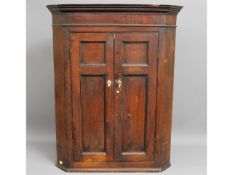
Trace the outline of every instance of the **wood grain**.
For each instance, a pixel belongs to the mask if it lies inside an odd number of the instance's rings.
[[[170,165],[170,158],[172,115],[173,84],[174,68],[175,44],[176,16],[182,7],[167,5],[110,4],[106,5],[86,4],[64,4],[47,6],[53,15],[53,38],[55,82],[56,137],[57,147],[57,167],[69,172],[156,172],[166,170]]]

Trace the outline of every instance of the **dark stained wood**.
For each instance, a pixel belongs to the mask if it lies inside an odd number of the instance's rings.
[[[174,65],[176,17],[182,7],[166,5],[110,4],[63,4],[61,5],[48,5],[49,9],[53,15],[53,33],[54,53],[56,116],[57,166],[62,169],[69,172],[151,172],[162,171],[170,166],[170,155],[172,112],[172,100]]]
[[[66,146],[67,145],[66,136],[65,138],[66,132],[66,121],[64,117],[65,113],[65,107],[64,109],[65,103],[65,96],[63,92],[65,87],[64,82],[64,69],[65,59],[63,55],[64,51],[64,41],[65,35],[62,30],[61,28],[55,27],[53,29],[53,35],[54,35],[53,39],[54,45],[53,44],[54,54],[54,65],[55,85],[55,104],[56,124],[56,128],[60,128],[56,133],[56,139],[57,145],[56,143],[57,151],[57,156],[58,160],[63,160],[64,164],[66,165],[68,164],[67,157],[67,152],[68,150]]]
[[[87,34],[81,33],[79,34],[70,34],[71,44],[71,48],[70,53],[72,70],[71,68],[72,90],[73,94],[72,99],[73,127],[72,131],[73,149],[73,161],[108,161],[113,159],[113,130],[112,126],[113,116],[112,114],[113,88],[106,86],[106,80],[112,80],[113,64],[113,34]],[[84,55],[88,56],[89,60],[93,60],[99,54],[86,54],[87,50],[81,45],[84,43],[93,43],[95,52],[96,53],[105,52],[101,55],[107,57],[106,64],[84,64],[82,57]],[[106,49],[99,47],[97,43],[102,43]]]
[[[162,166],[157,164],[156,162],[102,162],[97,163],[89,162],[91,163],[87,162],[83,163],[84,162],[75,162],[72,167],[77,167],[75,168],[68,168],[58,163],[56,163],[56,166],[67,172],[160,172],[165,170],[170,167],[170,164],[163,164]]]
[[[80,45],[80,53],[81,61],[80,59],[81,64],[102,64],[106,63],[105,50],[105,43],[103,42],[81,42]]]
[[[116,12],[126,12],[130,13],[135,12],[141,12],[146,13],[150,12],[159,13],[172,14],[176,14],[180,11],[182,7],[180,6],[171,5],[167,5],[139,4],[61,4],[59,5],[49,5],[47,6],[51,12],[56,13],[68,13],[87,12],[91,13],[96,12],[111,12],[109,13]]]
[[[145,140],[146,132],[146,118],[147,120],[146,111],[147,89],[146,90],[147,84],[147,76],[124,76],[123,83],[124,85],[122,90],[123,96],[123,103],[122,121],[123,125],[121,130],[123,139],[122,144],[122,154],[125,155],[136,154],[140,154],[145,155],[146,153],[146,138]]]
[[[82,127],[82,131],[83,153],[104,152],[105,154],[105,116],[105,84],[105,80],[104,76],[81,76],[81,83],[80,81],[81,86],[80,91],[81,89],[81,113]],[[90,107],[92,110],[92,112],[90,112]]]
[[[115,77],[118,80],[122,80],[122,88],[115,88],[121,92],[115,95],[118,97],[115,100],[115,130],[120,132],[120,134],[115,135],[115,156],[118,161],[149,161],[154,159],[154,147],[155,125],[156,96],[157,62],[158,38],[158,33],[128,33],[126,34],[116,34],[115,43]],[[139,64],[130,64],[129,68],[124,61],[126,57],[130,55],[128,53],[132,54],[131,57],[138,54],[140,55],[144,55],[146,61],[148,65],[146,67]],[[140,50],[127,52],[125,50],[125,43],[137,44],[146,43],[146,50]],[[124,150],[127,147],[131,147],[129,152]],[[137,53],[141,51],[143,54]],[[127,132],[132,129],[132,132]]]
[[[123,59],[123,64],[148,64],[147,56],[148,54],[148,49],[147,42],[124,42],[123,45],[123,50],[124,54]]]
[[[162,164],[164,164],[170,162],[170,151],[171,133],[172,115],[173,87],[174,65],[175,42],[175,29],[166,29],[161,32],[160,45],[160,56],[158,76],[158,81],[159,87],[158,85],[157,102],[158,100],[157,109],[156,119],[157,121],[157,140],[158,144],[157,153],[158,155],[157,160]]]

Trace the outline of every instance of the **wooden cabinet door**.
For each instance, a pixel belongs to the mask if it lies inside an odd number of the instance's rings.
[[[73,161],[76,162],[82,161],[83,162],[90,162],[113,161],[113,113],[114,91],[112,83],[113,79],[113,34],[89,33],[72,33],[70,36],[71,51],[70,49],[71,67],[72,111],[72,141]]]
[[[150,161],[154,159],[155,147],[155,122],[156,100],[157,72],[157,63],[158,33],[129,33],[125,34],[116,34],[115,41],[115,101],[115,158],[119,161]]]

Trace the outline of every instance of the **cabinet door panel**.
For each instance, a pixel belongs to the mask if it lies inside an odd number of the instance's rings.
[[[155,113],[156,109],[157,65],[158,33],[129,33],[127,34],[117,34],[115,42],[115,76],[116,80],[115,111],[115,137],[115,156],[118,161],[149,161],[154,160],[155,146]],[[118,84],[119,80],[123,83],[119,88]]]
[[[139,152],[146,153],[146,147],[145,149],[146,142],[145,138],[146,132],[146,108],[147,92],[145,87],[147,86],[147,77],[145,76],[124,76],[123,78],[123,82],[124,86],[122,88],[123,113],[122,118],[123,116],[123,135],[122,133],[123,139],[123,144],[122,142],[123,151],[122,149],[123,154],[125,154],[135,152]]]
[[[113,93],[113,86],[107,86],[107,80],[113,81],[113,34],[75,33],[70,35],[71,43],[71,48],[70,53],[72,69],[71,70],[72,92],[72,109],[73,113],[72,120],[72,140],[73,160],[74,162],[81,161],[88,162],[111,161],[113,160],[113,101],[114,98]]]
[[[82,76],[81,79],[81,115],[82,135],[83,149],[83,153],[94,152],[105,152],[105,108],[104,110],[105,104],[105,86],[104,84],[105,80],[104,76]]]

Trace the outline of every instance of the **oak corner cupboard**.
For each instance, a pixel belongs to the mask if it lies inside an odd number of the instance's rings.
[[[55,82],[57,161],[56,165],[63,170],[70,172],[148,172],[162,171],[170,167],[170,150],[172,111],[173,81],[176,20],[176,16],[182,7],[170,5],[109,4],[61,4],[61,5],[47,5],[52,14]]]

